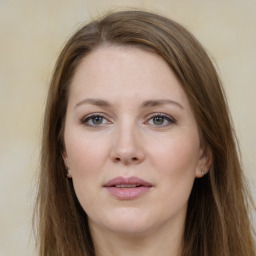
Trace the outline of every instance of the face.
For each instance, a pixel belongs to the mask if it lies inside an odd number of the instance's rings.
[[[123,233],[142,233],[153,232],[162,227],[171,227],[181,228],[184,222],[189,197],[195,177],[201,177],[201,171],[207,172],[207,157],[204,150],[201,146],[197,124],[187,97],[180,83],[166,62],[158,55],[130,47],[104,47],[94,51],[85,57],[78,67],[72,81],[67,109],[64,135],[65,149],[63,153],[64,160],[69,172],[68,177],[72,178],[75,192],[80,203],[87,214],[90,230],[102,230]]]

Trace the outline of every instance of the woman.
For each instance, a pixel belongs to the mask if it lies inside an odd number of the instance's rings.
[[[161,16],[141,11],[127,11],[114,13],[88,24],[76,32],[67,43],[60,55],[56,65],[49,91],[45,115],[42,151],[40,183],[37,206],[40,255],[94,255],[99,256],[108,255],[217,256],[254,256],[255,252],[251,227],[248,216],[248,206],[252,202],[247,192],[237,152],[235,136],[232,129],[225,97],[218,77],[211,61],[198,41],[185,29],[177,23]]]

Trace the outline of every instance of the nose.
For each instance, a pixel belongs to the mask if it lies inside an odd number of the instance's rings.
[[[132,126],[128,127],[127,126],[125,127],[119,127],[115,132],[112,144],[111,154],[110,155],[113,162],[117,163],[121,163],[125,165],[138,164],[144,161],[145,157],[145,153],[143,149],[143,145],[141,136],[139,132],[136,128]]]

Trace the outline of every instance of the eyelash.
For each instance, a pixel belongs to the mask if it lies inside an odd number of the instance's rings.
[[[110,123],[110,122],[103,114],[99,113],[92,113],[94,114],[90,114],[82,118],[80,122],[85,125],[92,128],[98,128],[103,124],[96,125],[95,123],[94,125],[87,123],[91,120],[96,117],[98,117],[102,118],[108,122],[105,123]]]
[[[175,119],[169,115],[161,113],[154,113],[149,116],[149,118],[144,123],[144,124],[148,124],[157,128],[162,128],[167,127],[177,122],[176,119]],[[88,127],[95,128],[100,128],[102,125],[111,123],[105,116],[104,114],[100,113],[92,113],[94,114],[90,114],[84,117],[80,120],[80,123]],[[162,124],[158,125],[154,124],[149,124],[149,121],[157,117],[159,117],[165,119],[163,120],[169,122],[166,124]],[[89,124],[88,122],[94,118],[97,117],[104,118],[105,122],[98,125],[96,124]]]
[[[164,119],[164,121],[165,121],[169,122],[167,124],[155,125],[157,124],[153,124],[151,125],[158,128],[162,128],[167,127],[171,125],[176,123],[177,122],[176,119],[175,119],[169,115],[161,113],[155,113],[151,115],[150,115],[149,119],[145,122],[146,124],[150,122],[149,121],[153,119],[153,118],[160,117]]]

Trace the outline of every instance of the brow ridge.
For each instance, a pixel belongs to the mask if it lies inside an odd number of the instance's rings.
[[[101,99],[93,98],[87,98],[89,99],[85,99],[76,104],[75,108],[81,105],[85,104],[89,104],[103,107],[109,107],[112,105],[109,102]]]
[[[148,100],[142,103],[141,107],[144,108],[159,106],[167,104],[172,104],[177,106],[182,109],[184,109],[184,107],[178,102],[173,100],[165,99],[161,99],[159,100]],[[102,99],[92,98],[88,98],[86,99],[85,99],[76,104],[75,108],[81,105],[85,104],[89,104],[102,107],[111,107],[111,103],[107,101]]]
[[[172,100],[166,99],[163,99],[159,100],[149,100],[142,103],[142,107],[144,108],[148,107],[152,107],[168,104],[172,104],[177,106],[182,109],[184,109],[184,108],[179,102]]]

